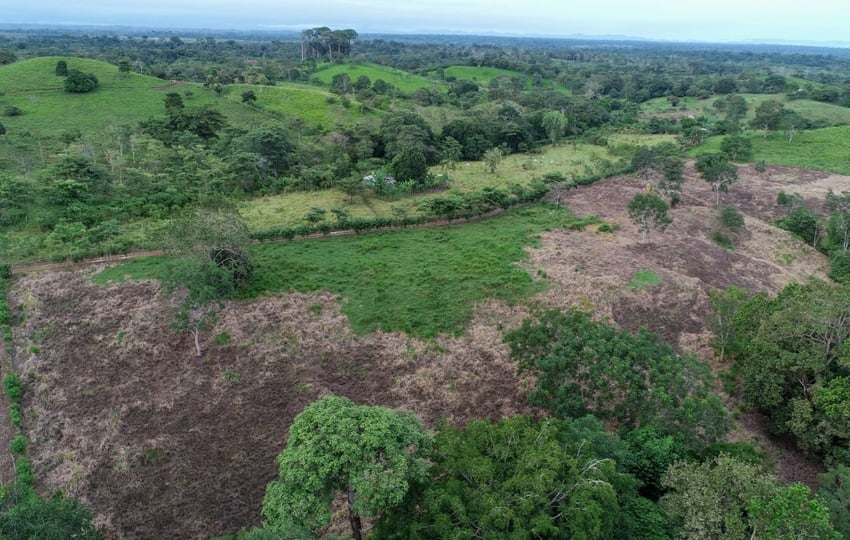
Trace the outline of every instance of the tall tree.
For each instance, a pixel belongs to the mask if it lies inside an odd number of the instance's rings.
[[[557,145],[558,141],[565,133],[569,123],[568,119],[562,111],[549,111],[543,115],[541,123],[551,141],[553,146]]]
[[[696,165],[696,169],[705,181],[709,183],[716,196],[715,205],[719,207],[721,193],[728,193],[729,186],[738,180],[738,170],[736,166],[729,162],[728,156],[722,152],[716,153],[704,153],[697,156]]]
[[[165,281],[166,292],[177,292],[181,297],[180,306],[175,316],[175,327],[180,331],[187,331],[192,335],[197,356],[201,356],[200,334],[211,325],[221,308],[223,299],[250,283],[253,273],[253,266],[247,247],[251,244],[247,228],[236,211],[225,208],[202,208],[191,212],[173,223],[168,238],[172,260],[170,271]]]
[[[266,527],[285,535],[287,531],[300,529],[314,532],[331,521],[330,504],[338,493],[345,494],[353,538],[362,539],[360,515],[373,516],[386,509],[401,503],[412,483],[424,481],[427,475],[430,441],[421,424],[411,413],[392,410],[384,407],[356,405],[345,397],[327,396],[305,408],[294,420],[285,449],[278,457],[280,478],[268,484],[263,504]]]

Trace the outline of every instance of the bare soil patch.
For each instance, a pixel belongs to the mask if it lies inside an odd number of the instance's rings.
[[[175,307],[163,298],[154,282],[133,282],[105,287],[92,285],[89,270],[29,274],[16,280],[9,301],[24,322],[14,329],[17,361],[25,383],[25,427],[32,440],[30,452],[41,491],[61,489],[90,503],[109,538],[204,538],[259,523],[265,484],[277,475],[275,457],[283,448],[292,418],[309,403],[328,391],[347,396],[358,402],[410,408],[430,426],[442,417],[459,424],[476,417],[499,417],[532,412],[524,403],[529,381],[519,380],[501,337],[503,330],[518,326],[529,309],[496,302],[482,302],[465,333],[423,341],[396,332],[355,337],[339,307],[344,300],[330,294],[290,294],[227,304],[215,328],[204,336],[205,355],[196,359],[189,336],[176,334],[170,326]],[[617,232],[556,231],[545,234],[524,264],[533,275],[544,276],[552,285],[533,299],[532,304],[590,309],[624,328],[648,327],[683,349],[695,350],[711,359],[706,321],[709,288],[737,284],[753,291],[776,291],[789,281],[824,276],[826,260],[804,244],[765,223],[779,210],[772,204],[780,188],[815,198],[848,179],[776,167],[761,175],[744,167],[743,178],[723,199],[747,214],[747,232],[735,251],[724,250],[709,239],[714,199],[706,183],[690,177],[670,229],[643,245],[625,210],[629,200],[644,185],[624,176],[560,194],[561,200],[577,214],[595,214],[621,227]],[[814,473],[795,452],[775,450],[782,478],[811,480]],[[759,419],[746,416],[735,438],[769,440]],[[659,285],[634,290],[628,284],[638,270],[652,270],[663,280]],[[225,332],[230,338],[215,346],[212,338]]]
[[[90,504],[110,538],[204,538],[259,523],[264,486],[277,474],[275,457],[283,448],[293,416],[320,395],[330,392],[347,396],[358,402],[411,409],[432,426],[439,417],[458,422],[474,417],[501,417],[529,411],[494,319],[520,321],[521,314],[498,304],[483,306],[466,335],[422,342],[401,334],[376,333],[361,339],[354,336],[339,309],[339,298],[326,294],[293,294],[226,306],[215,330],[206,334],[206,355],[196,358],[189,337],[177,335],[169,326],[174,308],[162,300],[155,282],[136,282],[104,288],[89,283],[87,274],[55,272],[28,276],[19,280],[10,300],[27,321],[15,330],[21,369],[27,384],[24,403],[36,477],[42,490],[63,489]],[[214,347],[212,337],[225,331],[231,342]],[[37,354],[29,348],[40,343]]]

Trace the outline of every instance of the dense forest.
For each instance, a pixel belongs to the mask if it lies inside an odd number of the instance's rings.
[[[321,26],[296,33],[0,28],[0,317],[5,345],[2,368],[14,469],[0,489],[0,538],[204,537],[235,538],[850,538],[850,188],[847,139],[850,122],[850,51],[826,48],[442,36],[371,36]],[[228,508],[175,509],[164,522],[161,508],[198,486],[186,480],[178,495],[151,496],[175,488],[157,475],[190,451],[155,430],[133,451],[103,441],[86,462],[61,427],[50,427],[50,406],[122,394],[121,385],[100,381],[94,357],[149,358],[180,355],[173,380],[201,381],[199,370],[220,368],[209,387],[233,399],[226,415],[249,403],[282,418],[273,442],[252,431],[263,451],[227,456],[226,467],[258,471],[243,492],[208,477],[195,498]],[[705,187],[706,258],[724,260],[742,253],[761,223],[801,249],[759,255],[784,269],[807,257],[825,269],[771,285],[715,261],[719,272],[697,284],[670,286],[669,295],[693,288],[699,315],[672,315],[703,348],[691,351],[648,311],[617,320],[617,310],[603,313],[589,292],[571,305],[540,299],[557,278],[540,268],[530,277],[527,257],[553,231],[595,235],[592,245],[637,258],[663,249],[665,229],[696,235],[681,223],[702,211],[689,184]],[[401,339],[394,353],[410,362],[464,354],[455,342],[471,334],[471,319],[489,321],[488,362],[510,365],[505,387],[473,390],[455,400],[476,403],[479,390],[522,398],[477,413],[440,402],[425,415],[367,379],[391,385],[405,378],[402,359],[380,369],[359,356],[392,356],[384,340]],[[252,355],[263,338],[234,328],[281,316],[231,315],[275,297],[324,291],[346,299],[334,305],[318,296],[289,318],[318,317],[326,343],[314,345],[295,329],[262,361]],[[104,316],[99,307],[126,276],[155,286],[150,343],[140,346],[124,318],[143,300],[128,300]],[[156,404],[140,388],[134,400],[84,409],[93,430],[134,431],[129,419],[150,409],[164,416],[180,406]],[[134,261],[37,291],[38,268],[125,255]],[[622,223],[604,216],[614,198],[601,196],[586,216],[571,207],[570,198],[613,180],[626,182]],[[635,298],[670,279],[660,269],[639,269],[622,288]],[[359,359],[339,368],[256,366],[311,355],[319,367],[331,357]],[[812,191],[786,178],[793,167],[834,182]],[[97,491],[112,482],[160,500],[125,506],[127,495]],[[775,183],[777,194],[741,195],[745,176]],[[815,472],[796,476],[777,465],[780,447]],[[93,463],[101,451],[111,452],[100,465],[79,465],[73,481],[55,479],[68,462]],[[298,378],[336,370],[343,381],[319,385]],[[509,305],[510,317],[480,315],[491,300]],[[764,438],[741,436],[745,417],[764,426]],[[637,234],[634,252],[613,240],[630,226]],[[219,432],[210,409],[200,409],[200,431]],[[287,377],[268,395],[264,377],[276,369]],[[79,388],[61,387],[64,368],[82,377]],[[455,382],[431,373],[432,384],[457,393]],[[593,272],[588,259],[568,273]]]

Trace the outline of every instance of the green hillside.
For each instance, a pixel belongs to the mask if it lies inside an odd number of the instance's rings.
[[[753,161],[764,161],[770,164],[822,170],[850,176],[850,126],[841,126],[821,129],[796,132],[790,142],[788,133],[783,131],[771,133],[767,139],[763,139],[763,132],[753,130],[745,135],[753,141],[754,154]],[[722,137],[713,137],[704,144],[692,150],[691,156],[704,152],[719,152]]]
[[[499,78],[516,78],[521,79],[524,83],[524,89],[531,89],[533,82],[532,77],[520,72],[498,68],[485,66],[451,66],[444,69],[444,76],[448,78],[452,77],[456,79],[475,81],[483,85],[489,84],[491,80]],[[550,80],[543,80],[543,87],[549,88],[553,88],[563,93],[570,94],[570,90],[562,85]]]
[[[10,134],[24,131],[45,136],[55,136],[69,130],[79,130],[85,132],[102,132],[108,123],[135,124],[151,117],[164,114],[163,99],[168,92],[179,92],[188,106],[211,105],[222,112],[233,125],[250,126],[269,118],[267,114],[233,101],[222,99],[200,85],[191,83],[169,82],[135,73],[121,74],[116,66],[98,61],[69,57],[42,57],[0,67],[0,107],[13,106],[23,111],[22,115],[2,118]],[[65,59],[70,69],[77,69],[86,73],[92,73],[100,80],[97,89],[86,94],[72,94],[63,91],[63,78],[54,74],[56,62]]]
[[[290,116],[296,116],[306,123],[326,127],[331,127],[336,124],[347,124],[364,116],[361,110],[360,103],[355,100],[351,100],[348,107],[344,106],[341,97],[314,86],[291,83],[281,83],[275,86],[246,85],[239,84],[226,87],[225,94],[232,101],[241,103],[241,93],[251,89],[257,97],[256,103],[263,109]]]
[[[353,82],[365,74],[373,84],[376,80],[381,79],[393,85],[404,93],[411,93],[420,88],[436,86],[435,82],[426,78],[395,69],[375,64],[345,64],[341,65],[334,65],[316,72],[313,76],[324,84],[330,84],[336,74],[347,73]]]
[[[748,108],[747,119],[752,119],[755,114],[755,109],[762,103],[769,100],[777,100],[783,103],[787,109],[798,112],[807,119],[814,121],[825,121],[835,125],[850,124],[850,108],[806,99],[790,100],[783,94],[739,94],[747,100]],[[672,115],[679,116],[683,114],[695,116],[705,115],[709,117],[722,117],[713,105],[718,96],[714,96],[706,99],[699,99],[695,97],[685,97],[679,99],[677,106],[673,107],[666,97],[649,100],[642,105],[643,112],[653,116],[657,115],[662,116]]]

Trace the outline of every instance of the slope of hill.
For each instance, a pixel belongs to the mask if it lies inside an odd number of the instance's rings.
[[[748,105],[747,120],[751,120],[755,115],[755,110],[761,103],[771,100],[782,102],[787,109],[800,113],[803,117],[816,122],[823,122],[834,125],[850,124],[850,108],[806,99],[799,99],[791,100],[784,94],[739,94],[746,99]],[[700,99],[693,97],[680,98],[674,107],[667,98],[656,98],[645,102],[642,106],[645,116],[673,117],[705,115],[709,117],[720,118],[722,114],[712,106],[719,97],[713,96],[705,99]]]
[[[22,111],[22,115],[2,118],[10,134],[26,132],[42,136],[56,136],[71,130],[103,134],[109,124],[135,124],[151,117],[164,115],[163,100],[168,92],[179,92],[188,106],[210,105],[221,111],[231,123],[240,126],[252,126],[270,117],[267,114],[237,102],[219,98],[212,90],[205,89],[200,85],[175,81],[169,82],[136,73],[121,74],[116,66],[99,61],[69,57],[41,57],[0,67],[0,107],[15,106]],[[89,93],[75,94],[63,92],[63,77],[55,75],[55,65],[60,60],[65,60],[70,68],[94,74],[100,83],[95,90]]]
[[[353,83],[361,76],[367,76],[372,83],[380,79],[394,86],[404,93],[412,93],[420,88],[440,86],[435,81],[400,70],[376,64],[366,63],[368,64],[336,64],[317,71],[312,76],[324,84],[329,85],[332,81],[334,76],[343,73],[347,73]]]

